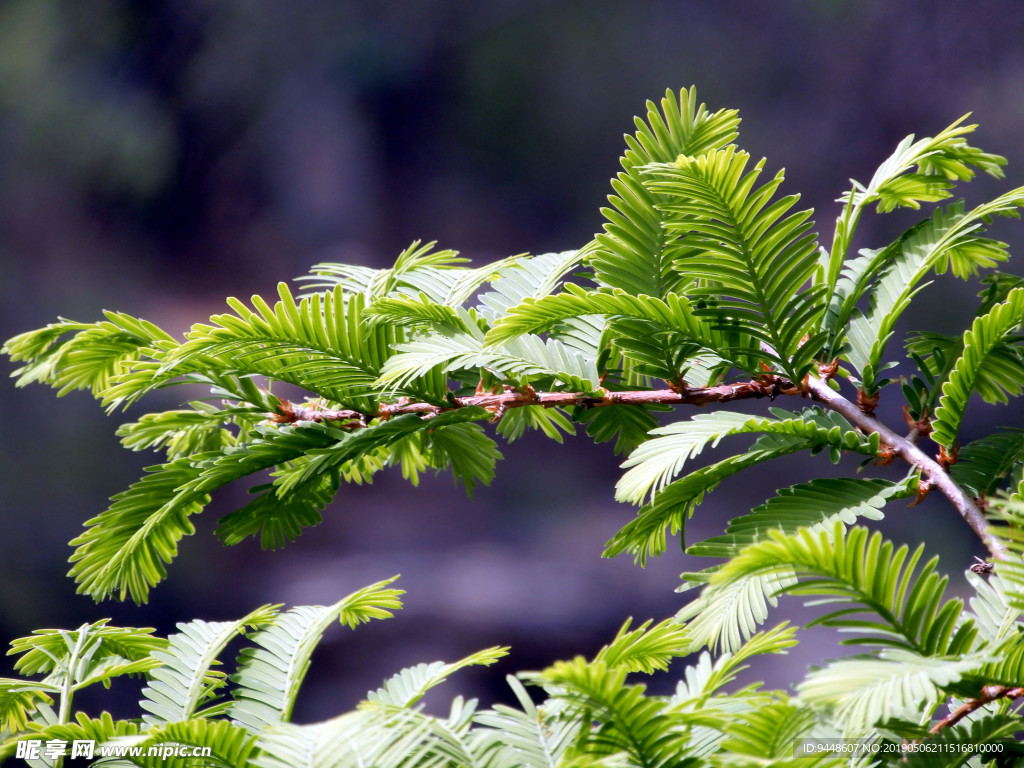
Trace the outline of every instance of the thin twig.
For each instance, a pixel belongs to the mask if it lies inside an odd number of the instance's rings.
[[[946,470],[911,441],[895,432],[872,415],[866,414],[854,404],[816,377],[810,376],[805,383],[813,398],[827,407],[841,414],[867,434],[878,433],[882,441],[895,454],[920,471],[926,488],[936,488],[948,499],[996,559],[1003,560],[1007,558],[1006,547],[988,531],[988,525],[983,513],[975,502],[950,476]]]
[[[935,735],[944,728],[952,726],[971,713],[985,705],[1001,698],[1015,699],[1024,696],[1024,687],[1013,687],[1002,685],[988,685],[983,687],[981,697],[967,700],[953,712],[938,722],[928,732]]]

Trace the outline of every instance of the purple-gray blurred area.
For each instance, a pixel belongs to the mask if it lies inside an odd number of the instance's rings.
[[[787,172],[786,192],[801,191],[826,243],[850,177],[865,181],[905,134],[932,135],[969,111],[981,125],[975,143],[1010,159],[1005,182],[981,179],[963,190],[970,204],[1024,182],[1024,6],[1017,0],[938,3],[927,0],[689,1],[381,0],[1,0],[0,9],[0,334],[4,339],[62,316],[91,321],[106,307],[145,317],[177,334],[223,308],[224,296],[274,295],[276,286],[327,260],[386,267],[412,240],[435,241],[480,263],[516,253],[579,248],[596,233],[626,134],[647,100],[693,84],[709,107],[742,110],[741,146]],[[118,423],[139,417],[147,404],[108,417],[85,392],[58,399],[41,385],[19,390],[7,382],[0,411],[0,638],[4,643],[39,627],[73,627],[98,617],[172,632],[176,621],[233,619],[264,603],[323,604],[398,572],[408,606],[394,620],[330,632],[314,663],[296,718],[304,722],[337,714],[402,666],[463,655],[489,645],[512,645],[512,657],[487,673],[463,672],[445,691],[480,695],[486,704],[504,696],[502,675],[580,653],[592,655],[625,620],[670,617],[687,597],[674,592],[680,572],[704,566],[672,544],[643,571],[627,558],[600,559],[603,544],[635,511],[612,500],[621,458],[583,435],[561,446],[535,435],[506,447],[494,483],[469,501],[448,475],[427,478],[415,489],[390,470],[369,486],[344,487],[320,526],[279,552],[261,552],[255,543],[225,549],[211,533],[217,518],[245,502],[245,488],[220,491],[145,607],[78,597],[66,574],[70,540],[157,456],[125,452],[113,434]],[[710,535],[785,484],[856,469],[806,457],[749,474],[711,494],[690,525],[690,537]],[[893,508],[887,530],[899,541],[927,540],[957,574],[982,550],[947,506],[931,500],[913,509]],[[944,277],[926,289],[907,326],[955,333],[973,316],[976,287]],[[923,214],[906,212],[866,220],[857,247],[881,247]],[[807,632],[808,649],[758,670],[772,685],[783,685],[823,653]],[[1020,411],[979,406],[972,423],[1020,423]],[[1012,223],[995,232],[1021,249],[1024,225]],[[175,407],[181,395],[170,390],[148,402],[153,409]],[[896,389],[881,412],[899,420]]]

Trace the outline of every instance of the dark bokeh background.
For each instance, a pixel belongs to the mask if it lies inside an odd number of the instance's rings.
[[[384,267],[413,239],[436,240],[479,263],[509,254],[574,249],[593,236],[626,133],[646,100],[694,83],[709,106],[741,108],[743,147],[787,171],[787,187],[815,207],[825,241],[850,177],[866,180],[904,134],[933,134],[969,110],[981,124],[976,143],[1011,159],[1006,183],[984,179],[966,190],[971,203],[1023,182],[1024,5],[1016,0],[936,3],[925,0],[636,1],[428,0],[413,2],[198,0],[1,0],[0,10],[0,337],[37,327],[59,315],[92,320],[106,307],[144,316],[176,333],[222,308],[224,295],[273,294],[275,285],[329,259]],[[19,390],[6,383],[0,413],[0,638],[6,640],[43,626],[71,627],[103,616],[168,632],[179,619],[232,619],[265,602],[326,603],[380,578],[402,572],[408,607],[398,618],[352,632],[335,629],[319,653],[297,717],[305,721],[338,712],[399,667],[511,643],[514,657],[491,675],[466,673],[450,689],[498,697],[501,675],[600,647],[626,616],[662,618],[679,608],[678,573],[698,565],[674,548],[643,572],[626,560],[600,560],[601,545],[633,512],[611,500],[620,460],[583,437],[567,447],[528,438],[507,448],[494,485],[468,502],[445,475],[412,489],[389,472],[370,487],[345,488],[321,525],[284,551],[262,554],[254,544],[225,550],[210,534],[216,518],[241,502],[242,488],[219,493],[148,606],[93,605],[65,577],[68,541],[154,458],[121,451],[113,429],[142,410],[107,417],[84,392],[58,401],[42,386]],[[693,535],[708,535],[771,494],[773,488],[834,469],[797,460],[718,490],[699,513]],[[979,550],[946,506],[934,500],[890,519],[897,540],[928,539],[956,572]],[[913,325],[953,333],[971,316],[974,287],[945,280],[928,290],[932,303],[916,310]],[[919,217],[899,214],[864,224],[861,246],[880,246]],[[778,686],[797,673],[779,662],[758,671]],[[1020,411],[978,409],[977,417],[1020,423]],[[814,646],[786,662],[799,670],[826,651]],[[1024,228],[1000,227],[999,236],[1022,245]]]

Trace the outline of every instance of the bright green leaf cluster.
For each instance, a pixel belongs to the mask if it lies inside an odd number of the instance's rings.
[[[143,415],[117,430],[126,448],[165,454],[74,539],[71,574],[86,595],[146,600],[217,487],[249,481],[254,500],[221,519],[216,534],[229,545],[257,536],[264,547],[281,547],[318,522],[344,483],[365,483],[394,466],[414,485],[423,472],[449,470],[470,494],[495,477],[500,438],[512,441],[532,429],[560,443],[581,424],[588,435],[627,454],[615,497],[640,509],[608,540],[605,555],[659,556],[717,485],[753,467],[783,456],[826,454],[841,476],[825,477],[807,461],[809,477],[728,523],[723,534],[689,544],[689,554],[724,559],[684,578],[702,591],[674,620],[622,630],[594,659],[575,658],[521,679],[543,687],[548,699],[538,707],[517,677],[511,683],[521,707],[483,711],[457,698],[447,719],[429,716],[416,707],[425,691],[465,664],[492,663],[502,651],[493,648],[453,664],[424,664],[397,674],[356,711],[310,727],[287,722],[313,647],[328,624],[386,617],[398,605],[396,592],[377,584],[332,606],[259,610],[234,623],[189,623],[166,644],[139,630],[113,630],[102,623],[16,642],[23,674],[48,674],[39,683],[0,680],[0,712],[7,733],[85,734],[146,745],[165,739],[213,745],[223,765],[740,766],[789,763],[798,737],[847,735],[948,745],[999,743],[1022,726],[1014,700],[1024,672],[1024,534],[1024,442],[1015,427],[980,435],[970,419],[973,393],[989,404],[1024,395],[1024,278],[991,270],[1009,260],[1008,246],[984,235],[993,217],[1020,217],[1024,186],[970,209],[957,199],[932,209],[894,241],[852,251],[864,213],[913,209],[948,199],[979,171],[1001,178],[1004,159],[967,143],[975,127],[959,120],[933,137],[904,139],[867,183],[852,182],[827,246],[779,171],[741,150],[735,110],[708,111],[691,88],[651,104],[628,137],[600,233],[574,251],[513,256],[472,268],[455,252],[413,242],[387,270],[340,264],[317,264],[298,295],[282,283],[276,300],[236,300],[178,340],[145,321],[112,311],[95,324],[62,320],[5,342],[20,385],[45,382],[62,394],[85,388],[112,411],[159,389],[188,385],[181,407]],[[942,493],[996,561],[978,565],[971,600],[948,599],[936,563],[857,524],[882,518],[894,500]],[[810,672],[791,695],[748,688],[721,693],[751,655],[783,652],[796,642],[792,629],[760,630],[783,594],[839,605],[814,622],[846,631],[865,651]],[[962,334],[914,331],[897,353],[895,338],[919,294],[934,277],[974,278],[987,270],[976,310]],[[71,693],[120,674],[148,674],[140,722],[70,716]],[[673,659],[705,648],[720,652],[698,658],[672,698],[652,696],[627,676],[666,668]],[[210,666],[232,636],[255,629],[233,678]],[[909,467],[899,480],[856,473],[898,460]],[[737,402],[800,397],[797,408],[749,408]],[[884,397],[904,407],[894,426],[875,415]],[[941,718],[950,696],[970,710],[971,718]],[[668,411],[710,405],[712,413],[656,418]],[[839,766],[835,757],[820,754],[811,762]]]

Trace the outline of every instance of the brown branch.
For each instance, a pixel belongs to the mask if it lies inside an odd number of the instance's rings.
[[[281,424],[291,424],[299,422],[340,422],[338,426],[351,429],[367,427],[367,416],[357,411],[348,409],[334,410],[321,408],[318,404],[308,405],[301,405],[278,397],[278,404],[274,412],[269,415],[269,419],[272,423]]]
[[[928,437],[933,431],[927,410],[925,410],[920,419],[914,420],[908,406],[904,404],[903,409],[904,419],[910,430],[905,438],[912,443],[916,443],[920,437]]]
[[[485,393],[453,398],[450,405],[442,406],[401,398],[395,403],[381,405],[379,411],[371,416],[351,409],[330,410],[315,406],[304,406],[282,400],[276,412],[269,417],[274,423],[319,422],[341,422],[343,427],[364,427],[368,418],[389,418],[406,414],[419,414],[425,418],[430,418],[443,412],[465,407],[477,406],[492,411],[498,420],[509,408],[529,406],[552,407],[599,407],[616,404],[650,405],[655,404],[685,404],[698,406],[755,398],[774,397],[784,394],[797,394],[803,392],[786,379],[775,376],[766,376],[759,379],[710,387],[680,387],[676,389],[628,391],[614,392],[602,389],[598,395],[573,392],[535,392],[532,388],[518,389],[510,387],[499,393]]]
[[[1002,685],[987,685],[982,688],[982,696],[975,699],[969,699],[954,711],[934,725],[928,732],[935,735],[944,728],[953,726],[962,719],[979,708],[1000,698],[1009,698],[1013,699],[1024,696],[1024,687],[1013,687]]]
[[[953,505],[975,533],[986,546],[995,559],[1005,560],[1008,556],[1004,545],[988,531],[988,526],[982,511],[970,496],[954,482],[946,470],[936,461],[926,454],[910,440],[898,434],[873,416],[865,413],[856,405],[815,377],[808,377],[806,385],[812,397],[827,407],[841,414],[867,434],[878,433],[883,443],[896,455],[921,472],[923,489],[937,488]]]
[[[985,518],[980,508],[952,479],[944,467],[926,454],[910,439],[899,435],[872,415],[830,388],[822,379],[809,375],[800,387],[778,375],[767,374],[757,379],[708,387],[689,387],[682,384],[673,389],[612,392],[604,389],[598,394],[571,392],[536,392],[530,387],[519,389],[508,387],[497,393],[484,393],[452,398],[451,403],[443,406],[401,398],[395,403],[381,405],[377,413],[370,415],[349,409],[331,410],[313,406],[303,406],[282,400],[277,411],[269,417],[276,423],[293,423],[304,421],[337,423],[344,428],[364,428],[371,417],[386,419],[405,414],[418,414],[427,419],[457,408],[476,406],[492,411],[494,421],[500,420],[509,409],[523,406],[592,408],[618,404],[652,405],[657,404],[702,406],[711,403],[726,403],[744,399],[773,398],[779,395],[809,395],[823,405],[841,414],[867,434],[879,433],[883,447],[882,458],[899,457],[921,472],[918,496],[919,500],[932,488],[938,489],[952,504],[996,559],[1006,559],[1006,549],[997,538],[988,532]]]

